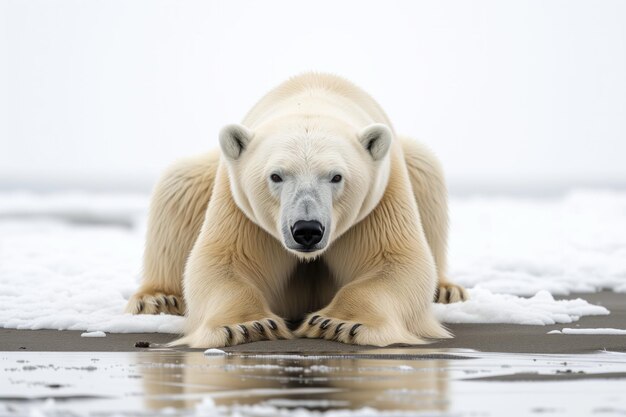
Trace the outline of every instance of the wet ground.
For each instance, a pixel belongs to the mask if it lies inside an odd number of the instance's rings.
[[[324,414],[341,416],[406,415],[463,416],[581,415],[626,415],[626,353],[605,352],[571,355],[505,354],[455,350],[378,349],[349,354],[333,353],[310,355],[291,353],[262,354],[241,352],[208,355],[198,352],[155,350],[134,353],[126,352],[5,352],[0,354],[0,416],[134,416],[157,415],[258,416],[291,415],[303,416]]]

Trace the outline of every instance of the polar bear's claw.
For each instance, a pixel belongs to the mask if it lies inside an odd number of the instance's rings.
[[[227,335],[227,345],[228,343],[229,345],[233,338],[233,334],[231,328],[227,326],[223,326],[223,327],[226,331]]]
[[[265,329],[261,323],[257,321],[258,322],[254,322],[253,326],[260,334],[264,334],[265,333]]]
[[[250,334],[246,326],[242,324],[241,323],[238,327],[240,328],[244,338],[244,340],[248,340],[250,338]]]
[[[363,325],[359,323],[358,323],[354,325],[353,325],[349,333],[350,336],[353,337],[356,335],[356,332],[359,327]]]

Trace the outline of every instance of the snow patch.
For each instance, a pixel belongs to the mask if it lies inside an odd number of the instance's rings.
[[[81,333],[81,337],[90,338],[99,338],[106,337],[106,333],[101,331],[94,331],[92,332],[85,332]]]
[[[183,330],[183,318],[178,316],[160,315],[149,315],[135,316],[122,313],[128,298],[137,287],[142,255],[143,239],[143,222],[130,228],[124,226],[96,223],[77,223],[64,219],[3,217],[0,209],[0,327],[19,329],[45,329],[99,331],[118,333],[146,332],[179,333]]]
[[[545,199],[498,197],[453,198],[450,202],[450,276],[457,282],[466,286],[488,289],[492,292],[531,296],[544,289],[555,295],[565,295],[575,292],[594,292],[604,289],[626,292],[626,193],[622,191],[600,190],[578,190],[559,198]]]
[[[626,329],[604,328],[563,328],[560,332],[561,334],[574,335],[626,335]]]
[[[224,351],[219,349],[211,348],[204,351],[204,355],[212,356],[221,355],[226,355],[228,354]]]
[[[568,300],[555,300],[551,294],[544,290],[540,291],[534,296],[530,298],[525,298],[507,294],[495,294],[487,289],[469,289],[470,299],[465,302],[446,305],[434,304],[433,309],[438,319],[446,323],[505,323],[531,325],[551,325],[559,323],[573,323],[583,316],[596,315],[608,315],[609,311],[605,307],[593,305],[582,299]]]

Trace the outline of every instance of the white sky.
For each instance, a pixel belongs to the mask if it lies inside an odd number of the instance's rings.
[[[386,109],[398,131],[415,136],[430,145],[442,159],[452,186],[488,186],[602,183],[626,183],[626,1],[402,1],[142,1],[0,1],[0,161],[0,187],[93,186],[108,188],[149,187],[163,168],[177,157],[194,154],[215,146],[219,127],[239,120],[261,95],[285,78],[306,70],[331,71],[351,79],[372,94]]]

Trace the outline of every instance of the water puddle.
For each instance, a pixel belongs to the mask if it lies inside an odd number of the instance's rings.
[[[626,415],[626,354],[606,352],[580,355],[540,355],[487,353],[459,350],[438,350],[384,349],[350,354],[305,355],[289,352],[270,354],[240,353],[205,355],[201,353],[168,350],[133,353],[49,352],[0,352],[0,416],[146,416],[150,415],[211,416],[304,416],[317,415],[342,416],[377,416],[432,415],[436,416],[597,415]]]

